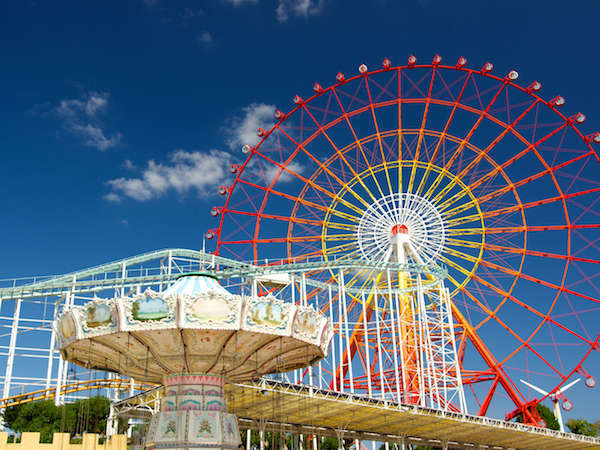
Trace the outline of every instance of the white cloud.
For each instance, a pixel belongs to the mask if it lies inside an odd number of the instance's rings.
[[[279,0],[279,4],[275,11],[277,19],[282,22],[287,21],[291,15],[307,18],[318,14],[321,12],[323,4],[323,0]]]
[[[252,158],[244,168],[244,179],[251,180],[266,186],[271,184],[271,183],[279,173],[280,168],[279,166],[257,158]],[[296,161],[292,160],[286,167],[282,169],[276,181],[276,185],[279,185],[295,181],[300,181],[300,179],[288,171],[290,171],[301,175],[304,168],[301,164]]]
[[[58,115],[65,118],[71,118],[83,115],[87,116],[89,118],[96,118],[97,113],[105,111],[108,104],[108,93],[91,92],[80,99],[76,99],[62,100],[56,110]]]
[[[256,130],[260,127],[268,131],[274,124],[274,119],[273,114],[275,110],[275,106],[262,103],[253,103],[242,109],[242,115],[234,117],[227,121],[226,126],[226,144],[233,150],[239,150],[245,144],[254,145],[260,141]]]
[[[210,32],[206,31],[203,31],[197,38],[198,43],[201,45],[205,45],[210,44],[213,40],[213,38]]]
[[[147,165],[138,178],[120,178],[107,181],[112,191],[104,196],[107,201],[118,202],[126,197],[139,201],[146,201],[161,197],[171,190],[181,194],[194,190],[198,196],[203,197],[216,193],[219,185],[225,183],[229,175],[228,168],[231,163],[231,157],[228,153],[218,150],[211,150],[207,152],[178,150],[170,155],[169,162],[165,164],[157,163],[153,160],[148,161]]]
[[[109,149],[116,146],[120,143],[122,136],[118,131],[109,137],[102,128],[99,116],[107,111],[109,94],[105,92],[90,92],[75,99],[66,99],[61,101],[53,110],[60,119],[64,128],[71,133],[81,138],[86,146],[92,147],[102,151]]]
[[[290,182],[294,180],[299,180],[299,178],[289,173],[287,170],[283,169],[276,183],[286,183]],[[269,184],[278,173],[280,168],[274,165],[265,170],[265,176],[266,179]],[[285,168],[297,174],[301,174],[303,169],[302,165],[292,160]]]

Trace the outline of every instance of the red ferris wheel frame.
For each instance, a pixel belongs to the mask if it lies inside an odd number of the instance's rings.
[[[441,59],[437,54],[431,64],[418,64],[412,54],[407,65],[393,67],[388,59],[384,60],[382,69],[368,71],[365,65],[360,66],[358,75],[347,79],[339,72],[336,84],[325,89],[315,82],[313,95],[305,101],[298,94],[294,98],[295,107],[288,113],[275,112],[276,124],[268,130],[258,129],[259,142],[255,147],[245,146],[244,150],[248,155],[244,164],[231,166],[236,176],[232,186],[221,186],[221,194],[228,196],[223,207],[214,207],[211,213],[220,217],[219,227],[207,233],[217,237],[217,253],[232,245],[246,244],[252,247],[251,260],[260,260],[258,245],[287,242],[288,258],[292,256],[289,251],[292,240],[303,237],[286,236],[259,238],[260,222],[266,219],[316,225],[298,216],[288,216],[265,212],[266,198],[272,194],[315,207],[309,200],[277,191],[276,184],[282,173],[292,173],[286,161],[279,162],[261,153],[261,146],[276,132],[282,132],[282,125],[296,113],[304,112],[313,120],[316,127],[315,134],[325,134],[326,125],[321,123],[312,115],[307,106],[317,98],[334,93],[343,86],[389,72],[396,72],[399,85],[403,72],[423,70],[431,72],[428,92],[419,99],[425,104],[422,124],[416,135],[417,145],[412,158],[416,161],[420,159],[419,149],[426,133],[427,112],[430,105],[441,105],[445,102],[431,95],[436,72],[443,70],[464,73],[464,83],[454,103],[446,101],[446,106],[453,108],[439,139],[445,139],[457,109],[463,108],[479,117],[463,140],[462,150],[485,118],[503,127],[504,131],[498,136],[455,176],[458,180],[466,176],[472,166],[485,159],[490,150],[509,133],[514,133],[518,124],[537,107],[545,106],[561,119],[550,131],[534,141],[527,141],[525,148],[495,168],[497,174],[529,153],[534,152],[547,141],[568,129],[574,131],[587,148],[570,159],[553,165],[545,164],[544,170],[514,182],[509,179],[502,189],[516,193],[519,188],[546,176],[551,177],[559,194],[501,208],[481,213],[484,219],[515,212],[523,214],[523,226],[496,227],[491,233],[528,233],[536,231],[566,231],[569,245],[566,254],[515,247],[510,245],[484,244],[486,250],[510,253],[521,257],[518,268],[512,269],[496,262],[479,259],[476,264],[512,277],[516,280],[526,280],[557,292],[547,312],[540,311],[511,294],[514,287],[504,290],[476,273],[470,275],[479,285],[493,291],[542,319],[536,331],[526,339],[519,337],[508,324],[501,322],[496,316],[503,303],[491,308],[479,300],[476,295],[464,286],[458,287],[458,291],[484,311],[489,316],[478,324],[473,324],[453,301],[452,310],[457,326],[462,330],[459,353],[462,357],[469,341],[489,368],[483,371],[465,371],[463,382],[468,385],[485,380],[492,382],[482,401],[478,402],[478,414],[485,415],[500,384],[517,409],[507,414],[507,419],[523,413],[525,423],[537,424],[540,420],[534,407],[543,399],[528,401],[506,372],[503,362],[524,348],[536,355],[559,375],[561,380],[551,392],[556,392],[573,373],[585,371],[581,365],[593,350],[597,350],[599,335],[588,338],[571,330],[552,317],[553,307],[563,294],[598,303],[599,299],[570,288],[567,282],[567,271],[571,263],[599,264],[598,259],[579,256],[571,252],[572,233],[576,230],[598,229],[600,225],[593,223],[573,223],[567,213],[567,201],[600,192],[600,187],[591,187],[573,192],[564,191],[554,175],[561,170],[580,161],[594,159],[600,165],[600,158],[590,144],[600,142],[600,133],[584,135],[577,127],[585,121],[585,116],[580,113],[570,116],[565,115],[558,109],[566,102],[559,96],[547,101],[536,95],[542,85],[536,81],[523,88],[515,83],[518,74],[512,70],[504,78],[491,74],[493,66],[488,62],[479,70],[465,68],[466,60],[461,57],[455,66],[441,65]],[[571,371],[558,370],[529,343],[543,324],[551,324],[590,345],[580,361]],[[478,333],[480,326],[494,319],[521,341],[521,345],[502,361],[498,361]],[[508,86],[530,96],[531,102],[510,122],[500,123],[491,112],[496,101]],[[469,81],[476,76],[482,76],[498,83],[499,88],[484,108],[480,97],[481,109],[459,104]],[[522,270],[526,256],[554,259],[565,262],[563,275],[559,281],[550,281],[529,275]],[[529,226],[525,224],[524,210],[556,202],[562,203],[565,214],[565,224]],[[246,240],[232,240],[224,235],[225,218],[232,216],[247,216],[256,222],[253,236]],[[264,186],[241,177],[254,157],[261,157],[279,171],[272,181]],[[253,206],[254,211],[235,209],[231,199],[236,188],[245,185],[263,191],[265,196],[259,209]],[[357,331],[352,337],[349,351],[344,360],[352,360],[359,349],[361,336]],[[374,103],[369,91],[369,105],[363,108],[372,114],[376,129],[376,138],[381,142],[383,131],[378,129]],[[318,183],[298,173],[292,175],[313,188],[318,190]],[[341,384],[348,366],[342,364],[333,375]],[[345,111],[338,97],[343,113],[337,120],[350,122],[350,111]],[[477,199],[485,201],[492,199],[499,194],[495,191]],[[297,149],[307,145],[287,135]],[[457,152],[445,163],[449,168],[459,156]],[[397,100],[399,109],[404,100],[399,93]],[[595,202],[586,208],[588,212],[593,208]],[[404,131],[400,125],[397,132]]]

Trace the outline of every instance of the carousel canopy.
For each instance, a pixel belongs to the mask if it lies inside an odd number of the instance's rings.
[[[150,290],[140,294],[112,299],[98,299],[63,312],[54,324],[59,346],[65,359],[85,367],[113,371],[141,380],[160,383],[165,375],[187,373],[211,373],[222,374],[232,381],[255,379],[264,374],[287,371],[308,365],[326,356],[332,333],[330,321],[314,309],[280,301],[273,296],[257,297],[234,295],[221,286],[216,278],[206,274],[195,274],[182,277],[161,294]]]

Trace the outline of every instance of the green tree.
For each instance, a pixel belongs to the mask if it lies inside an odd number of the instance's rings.
[[[557,419],[551,410],[546,406],[540,403],[537,406],[537,411],[540,416],[545,422],[547,428],[554,430],[559,430],[560,428],[559,424]],[[516,422],[522,422],[522,416],[520,413],[516,418]]]
[[[337,450],[338,448],[338,439],[337,439],[333,437],[325,437],[322,442],[320,446],[321,450]]]
[[[61,412],[59,408],[55,406],[52,400],[42,400],[22,405],[4,413],[3,416],[6,426],[16,432],[40,432],[40,442],[51,442],[53,433],[59,431],[61,418]]]
[[[568,420],[566,424],[570,431],[573,433],[582,435],[595,437],[598,433],[598,430],[595,425],[582,418],[577,419],[572,419]]]
[[[540,404],[537,405],[537,410],[540,416],[546,423],[548,429],[556,430],[560,430],[560,426],[558,420],[554,414],[547,406]]]
[[[52,442],[53,433],[63,430],[76,434],[87,432],[103,434],[106,429],[106,421],[109,415],[110,401],[105,397],[93,397],[57,407],[52,400],[43,400],[17,406],[6,408],[2,414],[6,427],[16,432],[40,432],[40,441],[45,443]]]

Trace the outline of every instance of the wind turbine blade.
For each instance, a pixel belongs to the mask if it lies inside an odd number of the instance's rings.
[[[545,391],[540,388],[529,383],[521,379],[520,380],[521,382],[529,387],[542,394],[543,395],[549,395],[548,392]]]
[[[563,393],[565,391],[575,384],[581,380],[581,378],[577,378],[577,379],[570,383],[565,386],[564,386],[557,391],[557,394]]]

